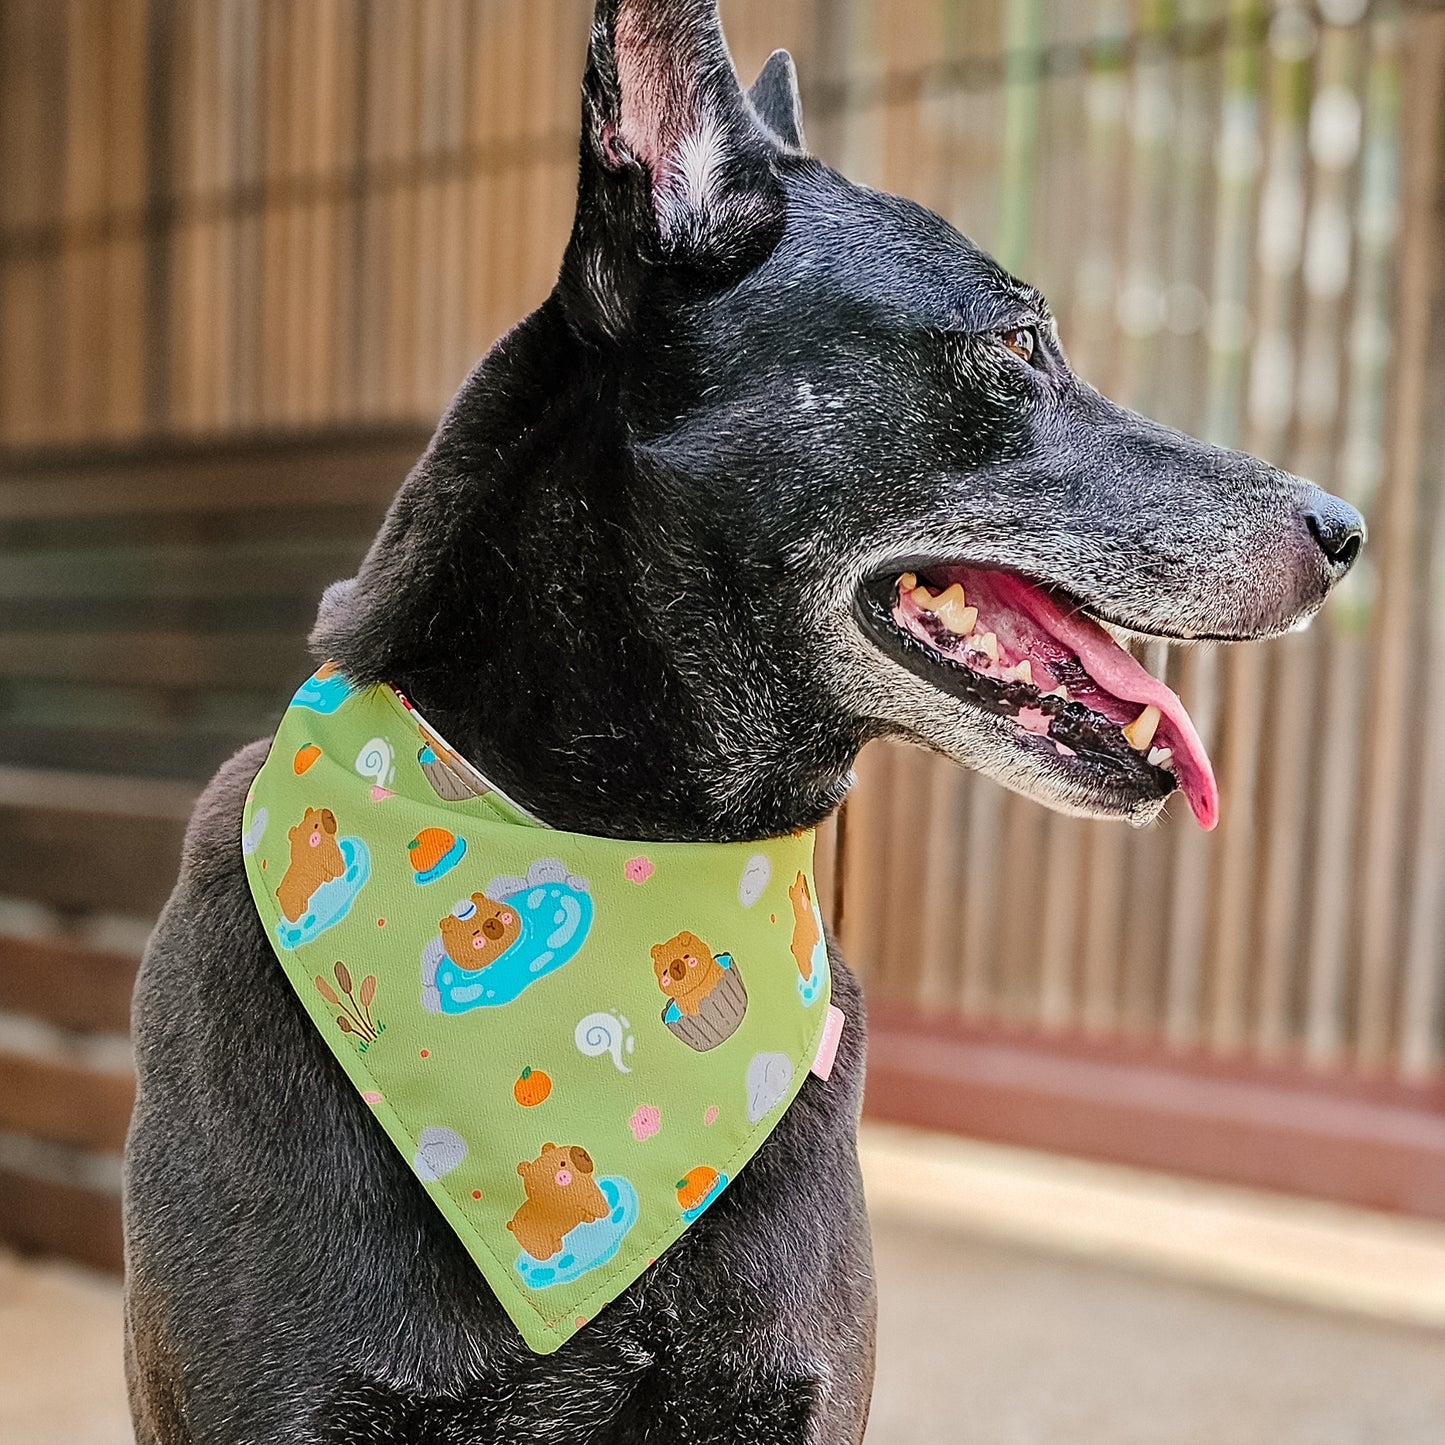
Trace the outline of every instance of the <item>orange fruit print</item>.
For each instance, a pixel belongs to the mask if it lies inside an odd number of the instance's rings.
[[[552,1081],[545,1072],[526,1067],[514,1085],[513,1092],[517,1102],[524,1107],[534,1107],[542,1103],[550,1095],[552,1088]]]
[[[676,1186],[679,1205],[685,1210],[695,1209],[702,1203],[717,1182],[719,1176],[716,1170],[705,1166],[700,1166],[691,1170]]]

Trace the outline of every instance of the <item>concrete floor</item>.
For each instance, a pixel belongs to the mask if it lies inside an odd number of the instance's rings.
[[[1440,1445],[1445,1439],[1445,1334],[1379,1323],[961,1236],[953,1231],[890,1222],[874,1232],[880,1289],[878,1382],[868,1445],[1292,1445]]]
[[[1445,1335],[1284,1304],[973,1237],[954,1229],[883,1220],[876,1229],[881,1305],[878,1383],[868,1445],[1315,1445],[1439,1445],[1445,1438]],[[18,1261],[0,1254],[0,1440],[6,1445],[125,1445],[129,1440],[120,1367],[120,1302],[116,1283],[59,1265]]]
[[[56,1263],[21,1261],[0,1249],[0,1441],[5,1445],[131,1445],[121,1364],[122,1320],[119,1285],[114,1279]]]

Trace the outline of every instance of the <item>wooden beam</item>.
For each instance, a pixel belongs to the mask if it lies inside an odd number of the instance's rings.
[[[53,1143],[117,1153],[123,1148],[134,1097],[134,1077],[128,1070],[100,1069],[49,1058],[0,1052],[0,1131]]]
[[[39,1019],[60,1028],[80,1032],[128,1032],[130,1003],[138,961],[129,955],[89,950],[71,943],[0,936],[0,1008]]]
[[[118,1273],[123,1267],[120,1196],[0,1168],[0,1237],[20,1249],[63,1256],[95,1268]]]
[[[188,513],[229,512],[263,506],[309,506],[345,504],[368,498],[389,502],[430,438],[421,428],[407,427],[304,436],[272,436],[222,445],[177,443],[103,452],[43,452],[22,456],[0,454],[0,520],[23,518],[117,516],[174,512],[178,496],[185,498]]]
[[[1445,1082],[1418,1087],[1387,1080],[1214,1058],[1155,1045],[1129,1045],[941,1022],[885,1007],[870,1009],[866,1111],[874,1118],[1144,1167],[1344,1201],[1364,1206],[1445,1220]]]
[[[73,914],[78,910],[146,917],[158,914],[174,884],[185,825],[197,790],[186,784],[0,767],[0,896],[23,897]]]
[[[218,688],[272,692],[303,676],[311,665],[302,638],[293,633],[259,632],[235,634],[167,629],[73,632],[0,630],[0,678],[118,687],[169,694]]]

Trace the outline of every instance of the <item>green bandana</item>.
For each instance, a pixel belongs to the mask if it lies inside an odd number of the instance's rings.
[[[843,1016],[830,1006],[830,978],[811,870],[812,834],[747,845],[641,844],[550,830],[498,793],[390,687],[357,691],[329,665],[296,692],[245,804],[242,845],[250,886],[268,936],[303,1005],[379,1122],[419,1177],[534,1351],[552,1352],[629,1285],[713,1202],[775,1127],[812,1066],[826,1078]]]

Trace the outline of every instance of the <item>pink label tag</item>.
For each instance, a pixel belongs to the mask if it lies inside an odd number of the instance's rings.
[[[830,1005],[816,1056],[810,1071],[825,1082],[831,1077],[846,1019],[844,1013],[835,1006]]]

